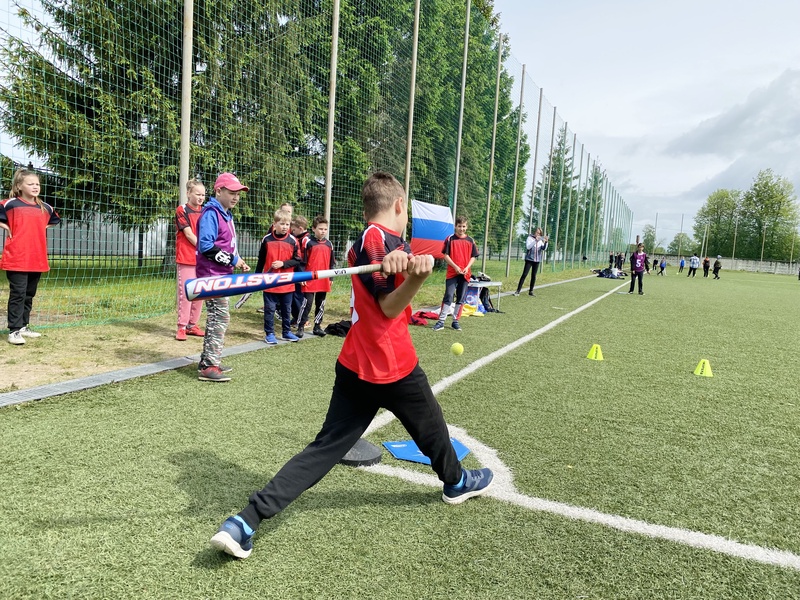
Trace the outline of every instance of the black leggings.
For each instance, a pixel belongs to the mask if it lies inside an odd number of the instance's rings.
[[[529,291],[532,292],[534,288],[536,279],[537,272],[540,264],[539,262],[530,261],[526,259],[523,273],[519,281],[517,289],[517,293],[520,293],[525,280],[529,272],[532,271]]]

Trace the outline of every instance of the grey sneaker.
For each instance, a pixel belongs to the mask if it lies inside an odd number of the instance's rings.
[[[39,333],[32,330],[26,325],[21,328],[19,332],[23,337],[30,338],[39,338],[42,334]]]
[[[18,331],[14,331],[9,333],[8,338],[8,343],[15,345],[24,345],[26,342],[19,329]]]

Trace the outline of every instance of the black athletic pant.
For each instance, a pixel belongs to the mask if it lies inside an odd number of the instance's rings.
[[[532,270],[530,286],[529,291],[532,292],[534,288],[537,273],[539,266],[539,262],[530,261],[526,259],[523,273],[519,281],[518,286],[516,292],[519,294],[521,290],[528,273]]]
[[[635,284],[638,278],[638,290],[641,294],[643,290],[643,279],[644,271],[640,272],[631,272],[631,281],[629,293],[633,293]]]
[[[309,317],[312,304],[316,305],[314,321],[314,327],[320,327],[324,316],[325,303],[327,292],[307,292],[303,294],[303,302],[301,308],[301,313],[298,319],[298,326],[305,326],[308,322]]]
[[[694,277],[696,273],[697,269],[696,267],[689,267],[687,278],[691,276]]]
[[[424,372],[418,364],[406,378],[390,384],[372,384],[359,379],[357,375],[337,362],[335,382],[326,419],[315,440],[286,463],[262,490],[251,495],[249,505],[240,514],[254,530],[262,519],[267,519],[279,513],[301,494],[321,480],[353,446],[362,435],[381,407],[391,411],[400,421],[422,452],[431,459],[431,466],[443,483],[454,485],[460,481],[461,467],[451,443],[448,430],[440,406],[436,400]]]
[[[7,306],[8,327],[10,332],[18,331],[29,324],[33,300],[36,294],[40,278],[43,273],[35,272],[6,271],[6,275],[9,282],[10,291]]]
[[[304,298],[304,294],[302,286],[299,284],[295,284],[295,289],[292,294],[291,317],[291,322],[296,324],[300,322],[299,319],[302,313],[302,309]]]

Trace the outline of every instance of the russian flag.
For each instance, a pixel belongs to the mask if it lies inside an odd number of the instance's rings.
[[[411,249],[414,254],[429,254],[438,259],[443,257],[442,251],[445,239],[454,233],[454,223],[449,207],[430,204],[412,199],[412,230]]]

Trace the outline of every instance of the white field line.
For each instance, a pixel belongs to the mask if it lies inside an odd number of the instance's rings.
[[[525,495],[517,491],[510,468],[499,457],[496,450],[471,437],[463,429],[449,425],[451,436],[457,438],[469,448],[481,465],[491,468],[494,473],[492,488],[486,495],[527,509],[544,512],[580,521],[601,525],[621,531],[664,540],[766,564],[800,570],[800,556],[787,551],[767,548],[735,541],[719,536],[679,528],[653,524],[643,521]],[[467,367],[432,386],[435,393],[440,393],[468,375],[553,328],[566,320],[614,293],[626,283],[616,288],[510,344],[476,361]],[[439,488],[442,484],[435,475],[382,464],[359,468],[376,473],[399,478],[416,484]],[[385,411],[374,419],[367,431],[371,433],[390,423],[395,418],[391,412]]]

